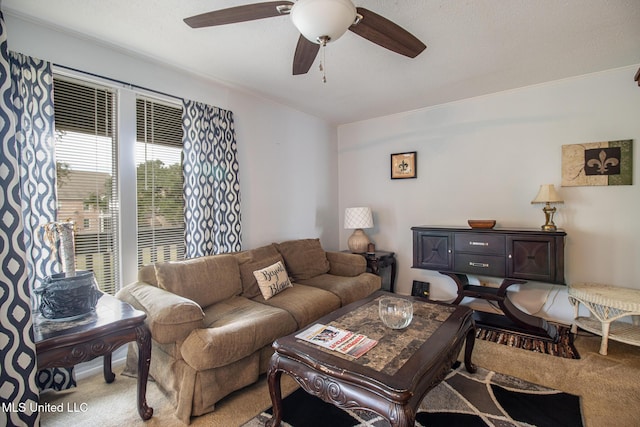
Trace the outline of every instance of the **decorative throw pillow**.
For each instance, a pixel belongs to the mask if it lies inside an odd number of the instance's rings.
[[[280,260],[274,264],[260,270],[254,271],[253,273],[256,279],[261,292],[265,300],[267,300],[287,288],[292,287],[292,285],[289,279],[288,274],[282,262]]]
[[[330,265],[325,252],[318,238],[306,239],[292,240],[274,244],[283,257],[285,262],[286,267],[290,273],[292,281],[305,280],[321,274],[326,273],[330,270]]]
[[[253,272],[271,265],[278,261],[282,261],[284,266],[284,260],[273,244],[241,252],[234,255],[238,261],[239,265],[242,284],[243,289],[242,296],[250,299],[262,295]]]

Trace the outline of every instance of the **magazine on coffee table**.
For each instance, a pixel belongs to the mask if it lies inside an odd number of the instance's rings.
[[[364,335],[322,324],[315,324],[295,336],[297,338],[343,354],[358,358],[376,345],[379,341],[371,339]]]

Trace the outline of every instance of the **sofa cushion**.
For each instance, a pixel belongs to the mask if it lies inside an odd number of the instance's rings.
[[[243,291],[241,295],[247,298],[253,298],[261,294],[260,290],[253,272],[273,264],[278,261],[284,261],[282,257],[274,245],[268,245],[234,254],[239,264],[241,278]]]
[[[297,323],[298,329],[308,325],[323,316],[337,309],[341,306],[341,301],[339,297],[328,291],[318,288],[295,283],[293,287],[267,300],[260,296],[253,299],[255,301],[285,310],[291,314]]]
[[[296,287],[298,283],[323,289],[336,295],[340,298],[342,306],[366,297],[381,288],[381,278],[371,273],[364,273],[356,277],[351,277],[337,276],[329,274],[324,274],[308,279],[296,282]]]
[[[349,253],[328,251],[325,253],[330,264],[329,274],[340,276],[348,276],[353,277],[366,272],[367,266],[367,261],[362,255]]]
[[[236,258],[232,255],[224,254],[219,255],[200,257],[182,261],[156,263],[155,267],[158,286],[171,292],[194,301],[204,308],[212,304],[240,294],[242,290],[239,267]]]
[[[277,261],[276,263],[264,268],[253,272],[263,297],[267,300],[288,288],[292,287],[288,274],[282,261]]]
[[[305,239],[293,240],[274,244],[283,257],[285,262],[286,268],[294,282],[301,279],[308,279],[327,272],[331,269],[324,250],[321,246],[320,239]]]
[[[191,367],[199,371],[224,366],[244,358],[265,346],[271,345],[275,339],[289,334],[297,330],[297,324],[289,313],[281,309],[237,296],[212,305],[205,309],[205,328],[193,331],[186,339],[181,348],[182,357]]]
[[[147,283],[157,287],[158,285],[156,277],[155,267],[153,264],[149,264],[142,267],[138,272],[138,281]]]

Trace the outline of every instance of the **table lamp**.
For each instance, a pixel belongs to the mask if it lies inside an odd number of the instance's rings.
[[[348,246],[352,253],[363,253],[367,251],[367,247],[370,242],[368,236],[364,233],[363,228],[373,228],[373,221],[372,212],[369,207],[355,207],[351,208],[346,208],[345,212],[344,229],[354,229],[353,233],[348,240]]]
[[[563,201],[557,193],[553,184],[544,184],[541,185],[538,193],[535,198],[531,203],[536,204],[544,203],[543,212],[545,213],[546,223],[540,228],[544,231],[556,231],[557,228],[553,221],[553,217],[556,211],[556,207],[550,205],[553,203],[563,203]]]

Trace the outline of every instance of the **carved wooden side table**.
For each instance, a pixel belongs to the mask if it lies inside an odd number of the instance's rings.
[[[569,298],[574,307],[575,319],[571,329],[573,333],[577,332],[577,327],[602,336],[601,345],[599,353],[603,355],[607,355],[607,348],[609,339],[633,345],[640,346],[640,290],[593,283],[579,283],[570,285],[568,292]],[[579,317],[578,311],[580,302],[586,306],[593,315],[588,317]],[[617,321],[625,316],[633,316],[633,323]]]
[[[144,321],[147,315],[143,312],[135,309],[130,305],[110,295],[102,294],[94,311],[78,319],[64,321],[47,319],[35,312],[33,318],[38,369],[58,367],[71,367],[81,362],[85,362],[100,356],[104,357],[103,373],[106,383],[112,383],[115,378],[111,368],[111,360],[112,352],[124,344],[133,341],[137,342],[139,352],[138,371],[138,411],[141,418],[146,421],[153,416],[153,409],[147,406],[146,397],[146,390],[151,354],[151,335]]]

